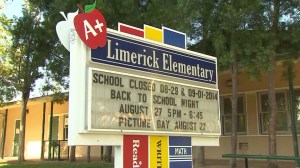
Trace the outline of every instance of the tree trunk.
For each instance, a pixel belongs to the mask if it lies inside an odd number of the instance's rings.
[[[100,149],[100,160],[103,161],[104,161],[104,146],[101,146]]]
[[[276,59],[276,55],[275,55],[270,58],[270,62],[271,66],[269,69],[269,79],[268,83],[269,87],[269,99],[271,114],[270,118],[269,133],[269,154],[274,156],[277,155],[276,142],[276,136],[277,116],[277,106],[275,94],[275,79]],[[280,4],[279,0],[274,0],[274,10],[272,24],[272,31],[274,34],[276,38],[278,33],[279,27],[279,16]],[[278,166],[276,160],[269,160],[268,164],[269,168],[278,168]],[[274,46],[274,50],[276,54],[276,48],[279,46]]]
[[[232,97],[231,101],[232,105],[232,128],[231,145],[231,152],[232,154],[236,154],[237,146],[237,70],[237,59],[235,55],[235,53],[233,53],[233,62],[231,66],[232,84]],[[232,168],[236,168],[236,159],[234,158],[233,157],[230,161],[230,167]]]
[[[18,161],[20,162],[24,162],[25,160],[24,154],[25,148],[25,135],[26,121],[27,105],[30,93],[30,91],[26,91],[22,93],[22,107],[20,123],[20,127],[19,144],[19,148]]]
[[[42,123],[42,129],[41,144],[41,154],[40,159],[43,160],[44,160],[44,151],[45,147],[44,149],[45,144],[44,140],[45,128],[45,122],[46,108],[46,102],[43,103],[43,108]]]
[[[232,125],[231,148],[231,152],[232,154],[236,154],[237,148],[237,81],[238,63],[236,51],[236,46],[238,45],[236,41],[237,39],[236,30],[235,23],[234,25],[235,20],[230,20],[231,24],[230,31],[230,54],[232,57],[232,61],[230,65],[231,72],[232,86],[231,109],[232,108]],[[232,168],[236,168],[236,158],[232,158],[231,160],[230,158],[230,167]],[[238,1],[239,0],[235,0],[231,1],[231,6],[233,10],[238,10],[240,9],[235,9],[236,7],[236,5],[235,5]]]
[[[91,146],[87,146],[87,162],[91,162],[91,155],[90,157]]]
[[[197,146],[192,148],[194,149],[192,150],[195,150],[195,153],[196,157],[194,163],[194,167],[201,167],[205,166],[205,153],[204,146]]]
[[[76,160],[75,153],[76,155],[76,146],[70,146],[70,162],[75,162]]]
[[[269,154],[272,155],[276,156],[277,155],[276,144],[276,135],[277,117],[277,109],[275,93],[275,69],[276,65],[275,58],[273,58],[272,63],[274,67],[270,70],[269,71],[269,94],[269,98],[271,114],[270,118],[269,133]],[[269,168],[277,168],[278,166],[276,160],[269,160]]]

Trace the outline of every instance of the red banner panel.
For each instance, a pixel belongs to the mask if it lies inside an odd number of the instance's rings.
[[[123,168],[148,168],[148,136],[142,135],[124,135],[123,144]]]
[[[144,38],[144,31],[145,30],[141,29],[127,25],[120,23],[119,24],[119,31],[122,32],[137,36]]]

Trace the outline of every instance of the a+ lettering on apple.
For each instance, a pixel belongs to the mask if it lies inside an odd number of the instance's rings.
[[[99,23],[99,21],[97,18],[96,22],[96,26],[95,24],[94,29],[87,20],[84,20],[85,36],[87,41],[89,38],[88,34],[91,33],[94,35],[92,36],[97,36],[98,33],[94,30],[97,29],[98,29],[101,34],[102,31],[103,23]]]

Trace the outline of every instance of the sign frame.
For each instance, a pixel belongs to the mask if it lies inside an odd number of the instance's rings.
[[[88,131],[87,123],[88,121],[86,110],[87,112],[88,101],[86,97],[88,94],[88,78],[89,68],[99,68],[114,71],[117,69],[113,66],[96,63],[91,62],[91,49],[86,46],[81,40],[77,34],[73,25],[71,23],[70,28],[70,77],[69,100],[69,134],[68,143],[70,146],[77,145],[109,145],[116,146],[116,151],[122,151],[123,138],[122,134],[110,131],[104,131],[100,132],[96,131]],[[218,146],[220,133],[215,135],[208,135],[202,136],[196,135],[192,135],[192,146]],[[109,29],[107,29],[108,32],[112,32],[123,35],[124,37],[133,38],[146,41],[144,43],[150,43],[157,46],[164,46],[176,51],[183,51],[196,54],[200,56],[203,56],[216,61],[216,68],[217,64],[216,58],[206,55],[160,43],[128,34]],[[143,72],[144,73],[150,75],[154,78],[161,79],[170,80],[181,83],[180,80],[174,77],[168,77],[153,73]],[[122,163],[122,152],[116,152],[115,163]],[[213,89],[218,89],[217,82],[218,84],[218,78],[216,78],[216,85],[208,84],[204,85],[205,87]],[[139,74],[135,70],[131,70],[126,68],[120,68],[121,71],[132,73],[135,75]],[[193,85],[200,84],[189,80],[185,80],[183,81],[188,82]],[[143,133],[139,132],[133,132],[129,134],[135,134],[139,135]],[[124,132],[124,135],[130,133]]]

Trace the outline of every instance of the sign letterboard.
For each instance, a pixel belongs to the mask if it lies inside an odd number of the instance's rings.
[[[218,111],[218,90],[201,88],[196,86],[159,80],[143,77],[124,74],[102,70],[98,70],[92,69],[89,81],[91,85],[90,96],[90,114],[89,118],[90,122],[90,130],[108,130],[133,131],[139,130],[142,131],[148,131],[157,133],[162,132],[177,133],[175,132],[198,134],[218,134],[220,131],[219,122],[215,118],[219,116]]]

